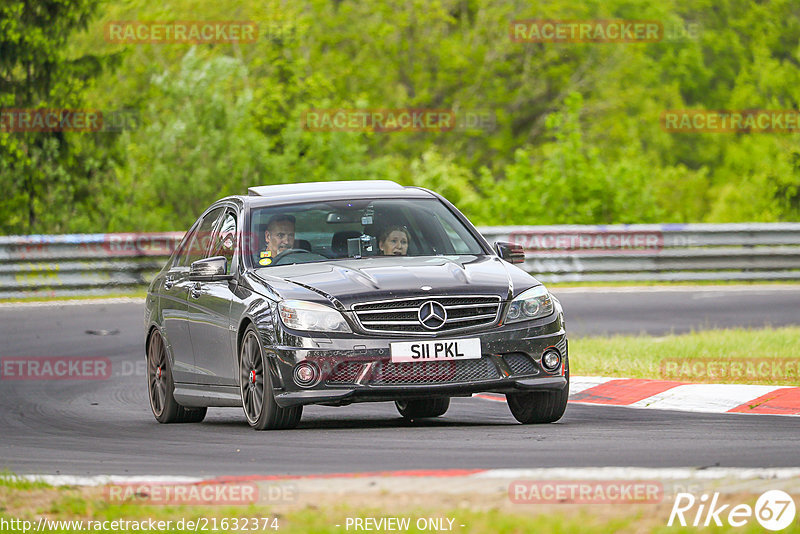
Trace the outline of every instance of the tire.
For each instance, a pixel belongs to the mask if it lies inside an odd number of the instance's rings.
[[[249,325],[242,340],[239,360],[240,390],[243,408],[248,424],[256,430],[278,430],[296,428],[302,416],[302,406],[283,408],[277,405],[274,397],[268,363],[259,335],[253,325]]]
[[[189,408],[178,404],[174,397],[174,384],[163,338],[159,331],[154,331],[149,340],[147,353],[148,383],[148,390],[151,410],[156,420],[160,423],[194,423],[201,422],[206,416],[207,408]]]
[[[429,418],[441,416],[448,410],[450,402],[449,398],[445,397],[443,398],[425,399],[421,400],[395,401],[395,404],[402,417],[408,420],[423,418]]]
[[[511,412],[518,422],[525,424],[534,424],[551,423],[559,420],[563,415],[566,409],[569,393],[569,369],[568,358],[565,357],[565,376],[568,384],[560,391],[544,391],[525,393],[513,393],[506,394],[507,402]]]

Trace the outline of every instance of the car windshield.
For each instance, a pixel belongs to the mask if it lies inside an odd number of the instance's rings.
[[[475,255],[484,253],[479,243],[464,224],[438,199],[389,199],[385,200],[358,200],[319,202],[259,208],[251,210],[250,231],[254,241],[251,256],[252,264],[257,267],[326,261],[349,258],[358,259],[369,257],[451,255]]]

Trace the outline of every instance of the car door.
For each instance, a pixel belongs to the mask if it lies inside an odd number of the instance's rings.
[[[198,383],[197,373],[189,325],[190,320],[188,304],[188,296],[191,285],[189,275],[191,262],[204,257],[210,245],[210,234],[223,210],[221,207],[210,211],[199,219],[173,264],[166,274],[163,286],[162,311],[167,340],[173,356],[173,377],[176,382],[187,383]]]
[[[238,365],[231,335],[232,324],[230,314],[232,301],[236,298],[233,292],[236,282],[223,280],[211,282],[193,282],[189,291],[188,305],[190,321],[189,326],[196,366],[197,376],[199,383],[222,386],[238,386],[237,373]],[[207,257],[221,256],[226,257],[228,274],[233,273],[239,265],[235,265],[238,222],[237,213],[233,207],[229,207],[225,211],[212,237],[212,244]]]
[[[160,290],[160,305],[162,320],[162,325],[169,351],[173,355],[172,370],[174,382],[189,382],[194,370],[194,360],[188,326],[188,303],[187,305],[189,267],[185,264],[190,247],[197,233],[200,222],[199,220],[190,230],[183,241],[171,265],[165,274]]]

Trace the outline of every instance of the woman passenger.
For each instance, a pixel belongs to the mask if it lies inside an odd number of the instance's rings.
[[[384,255],[396,255],[403,256],[407,255],[409,242],[409,235],[408,231],[405,227],[397,225],[391,225],[383,229],[379,236],[379,248]]]

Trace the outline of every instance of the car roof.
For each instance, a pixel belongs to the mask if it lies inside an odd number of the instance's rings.
[[[424,189],[416,187],[405,187],[392,181],[384,180],[361,180],[351,181],[311,182],[249,187],[249,197],[241,197],[253,206],[261,206],[283,204],[297,202],[335,200],[385,198],[435,198],[434,194]]]

